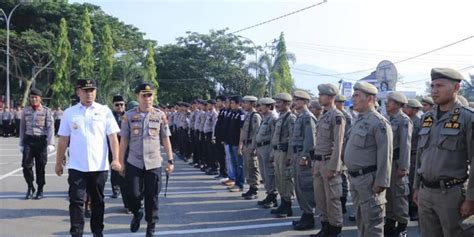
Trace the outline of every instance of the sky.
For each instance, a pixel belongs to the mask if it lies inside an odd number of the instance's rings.
[[[449,44],[474,35],[474,1],[468,0],[328,0],[324,3],[312,8],[264,25],[237,33],[242,36],[250,39],[257,45],[268,45],[284,31],[288,51],[296,55],[296,63],[291,65],[293,77],[297,86],[317,93],[317,85],[321,83],[337,83],[340,79],[352,82],[370,74],[380,61],[385,60],[396,62]],[[70,0],[70,2],[88,2],[100,6],[107,14],[115,16],[125,23],[134,25],[147,34],[146,38],[156,40],[159,45],[174,43],[176,38],[184,35],[188,30],[206,34],[212,29],[216,30],[227,28],[232,32],[294,11],[323,1],[321,0],[178,0],[138,0],[92,1]],[[425,82],[429,81],[431,67],[450,67],[461,70],[466,79],[469,73],[474,74],[474,36],[462,42],[416,59],[394,64],[401,78],[396,90],[413,91],[423,95],[426,87]],[[359,73],[326,77],[317,74],[334,74],[350,72],[364,70]],[[248,55],[249,60],[254,60],[255,55]]]

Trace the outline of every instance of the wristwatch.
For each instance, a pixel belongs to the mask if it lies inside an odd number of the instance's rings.
[[[168,164],[174,165],[174,159],[170,159],[169,161],[168,159]]]

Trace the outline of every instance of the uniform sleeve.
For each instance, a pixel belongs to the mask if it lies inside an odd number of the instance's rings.
[[[120,132],[120,129],[110,109],[107,108],[106,111],[106,134],[109,135]]]
[[[375,139],[377,146],[377,168],[375,180],[375,185],[381,187],[386,187],[386,188],[390,187],[391,168],[392,164],[393,148],[393,135],[392,130],[389,124],[381,121],[375,129]]]
[[[343,143],[344,142],[345,126],[346,122],[344,116],[341,114],[335,114],[337,115],[333,117],[334,121],[333,131],[334,137],[334,142],[333,144],[331,157],[329,161],[328,168],[329,170],[336,171],[340,171],[342,167],[342,158],[341,160]]]
[[[409,169],[410,165],[411,145],[411,140],[413,129],[413,125],[412,120],[408,118],[404,120],[402,125],[400,129],[400,139],[399,143],[400,145],[399,154],[399,158],[397,162],[398,164],[398,169],[410,170]]]
[[[63,115],[63,118],[61,119],[59,128],[58,133],[59,136],[69,136],[71,135],[70,120],[69,122],[71,110],[66,110]]]
[[[252,140],[252,148],[255,149],[256,149],[256,139],[257,133],[261,125],[262,119],[262,118],[259,114],[255,112],[253,120],[251,121],[252,123],[252,133],[253,133],[251,138]]]
[[[471,114],[471,118],[470,122],[467,127],[468,127],[468,129],[466,133],[467,137],[466,137],[468,153],[469,165],[469,174],[467,187],[466,194],[466,200],[473,201],[474,201],[474,176],[473,167],[472,165],[474,160],[473,156],[474,156],[473,150],[474,144],[474,138],[473,140],[474,132],[474,115],[472,112]]]
[[[122,122],[120,128],[121,128],[119,136],[122,138],[130,139],[130,130],[129,121],[127,115],[123,115]]]
[[[314,119],[310,116],[306,116],[304,119],[304,137],[303,148],[303,152],[302,156],[309,158],[310,158],[310,153],[313,153],[315,148],[315,138],[316,124],[316,120]]]
[[[47,139],[48,145],[54,145],[54,123],[53,114],[51,110],[48,110],[46,113],[46,122],[48,126],[46,127],[47,133]]]
[[[160,136],[161,138],[165,138],[171,136],[171,134],[168,123],[166,116],[163,116],[162,119],[162,123],[160,127]]]
[[[25,127],[26,123],[24,113],[21,113],[20,122],[19,141],[20,139],[19,144],[20,146],[24,146],[23,141],[25,133],[26,128]]]

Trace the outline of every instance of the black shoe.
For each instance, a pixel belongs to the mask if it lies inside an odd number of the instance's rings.
[[[276,200],[277,194],[273,193],[272,194],[268,194],[269,198],[268,202],[267,202],[263,204],[262,203],[262,207],[268,209],[268,208],[277,207],[278,205],[277,198]]]
[[[138,213],[134,213],[133,217],[130,224],[130,231],[133,232],[137,232],[139,230],[140,226],[140,222],[143,217],[143,212],[141,211],[136,212]]]
[[[93,233],[93,237],[103,237],[104,236],[103,233]]]
[[[338,226],[333,226],[328,223],[327,226],[326,233],[325,237],[341,237],[341,235],[342,227]]]
[[[111,196],[112,199],[117,199],[119,197],[118,193],[116,193],[114,192]]]
[[[218,175],[219,174],[217,170],[213,169],[209,170],[207,173],[206,171],[206,175]]]
[[[300,221],[295,225],[293,227],[294,230],[306,230],[313,229],[314,227],[314,217],[312,213],[311,214],[307,214],[305,212],[302,216]]]
[[[43,198],[43,188],[42,186],[38,186],[38,191],[37,191],[35,199],[36,199],[38,200]]]
[[[353,222],[356,221],[356,218],[354,214],[350,214],[348,218],[348,220]]]
[[[278,218],[285,218],[293,215],[293,214],[291,206],[291,201],[286,201],[283,199],[281,199],[281,203],[279,207],[277,209],[271,210],[271,214],[277,215]]]
[[[328,232],[329,222],[321,222],[321,229],[317,234],[311,235],[309,236],[312,237],[324,237],[328,236],[329,233]]]
[[[150,237],[154,236],[155,230],[155,224],[148,223],[146,231],[146,237]]]
[[[396,221],[388,218],[385,220],[384,229],[384,236],[388,237],[391,236],[396,236]]]
[[[258,197],[258,188],[254,187],[250,187],[250,188],[246,193],[242,194],[242,198],[243,197],[247,200],[251,200],[259,198]]]
[[[28,187],[27,192],[25,198],[25,199],[29,200],[27,199],[32,199],[35,192],[36,191],[33,185],[32,185]]]

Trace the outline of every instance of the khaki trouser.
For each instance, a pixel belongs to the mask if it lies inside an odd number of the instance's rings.
[[[395,161],[392,166],[392,170],[390,183],[390,187],[387,192],[386,217],[390,219],[394,220],[400,223],[408,224],[409,220],[409,205],[408,201],[409,189],[408,185],[409,181],[408,176],[398,177],[397,172],[398,166]]]
[[[292,172],[292,168],[291,164],[287,165],[290,158],[289,152],[284,152],[280,150],[274,150],[275,177],[277,190],[284,201],[290,202],[294,194],[294,186],[292,178],[293,178]]]
[[[418,193],[418,213],[421,232],[421,236],[438,237],[463,237],[463,231],[459,223],[462,219],[460,215],[460,208],[464,198],[463,190],[461,185],[448,189],[432,189],[421,186]]]
[[[257,148],[257,152],[258,160],[260,167],[259,166],[261,173],[263,179],[265,188],[268,194],[269,193],[276,193],[275,172],[275,168],[273,162],[270,162],[270,156],[272,151],[272,147],[270,145],[266,145]]]
[[[342,195],[342,182],[341,173],[337,172],[335,177],[328,179],[325,177],[327,170],[328,172],[327,166],[328,160],[324,161],[313,161],[313,177],[314,193],[316,205],[320,211],[321,215],[321,222],[328,222],[333,226],[342,227],[343,223],[343,219],[342,208],[340,199]]]
[[[358,229],[358,237],[384,237],[383,231],[385,212],[385,205],[386,201],[385,196],[385,191],[378,194],[375,194],[372,190],[375,178],[375,172],[355,177],[350,176],[350,187],[354,205],[354,211],[356,215],[356,222]]]
[[[249,145],[244,145],[242,152],[243,154],[244,172],[244,176],[246,180],[250,187],[257,188],[258,188],[260,177],[259,163],[258,159],[256,155],[252,155],[252,150]]]
[[[309,159],[307,167],[300,165],[301,156],[301,152],[294,153],[293,166],[293,175],[295,187],[295,192],[298,203],[303,213],[310,214],[314,213],[314,209],[316,206],[314,199],[313,179],[312,174],[311,162]]]

